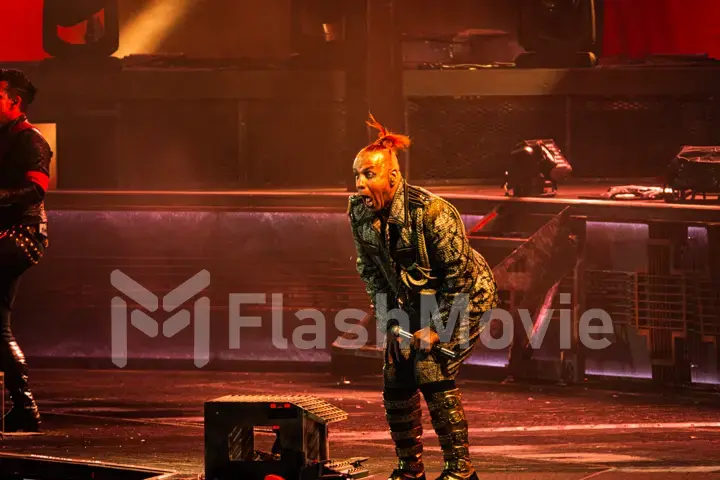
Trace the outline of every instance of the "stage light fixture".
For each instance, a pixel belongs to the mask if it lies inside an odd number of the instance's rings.
[[[511,153],[505,173],[505,183],[503,187],[507,196],[539,196],[544,197],[555,196],[558,188],[558,183],[569,177],[572,172],[572,168],[553,139],[522,140]]]
[[[678,202],[707,201],[720,202],[720,146],[683,146],[678,154],[672,159],[666,173],[665,190],[665,199],[667,203]]]
[[[363,465],[369,458],[359,457],[334,461],[330,459],[329,425],[347,419],[347,413],[317,397],[289,394],[285,395],[227,395],[205,402],[204,416],[205,448],[205,478],[217,480],[242,479],[252,480],[257,479],[269,480],[273,478],[310,480],[351,479],[368,477],[369,471]],[[275,434],[275,439],[269,451],[261,449],[259,433]]]
[[[46,52],[54,57],[71,58],[109,58],[119,47],[119,25],[118,0],[74,0],[70,2],[63,0],[45,0],[43,6],[43,47]]]

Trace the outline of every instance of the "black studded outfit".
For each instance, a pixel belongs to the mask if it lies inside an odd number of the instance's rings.
[[[426,190],[403,182],[399,187],[386,215],[379,215],[367,208],[359,194],[350,198],[348,212],[357,253],[357,270],[366,287],[380,332],[384,334],[399,321],[388,312],[400,308],[410,319],[403,328],[413,333],[427,326],[440,334],[440,345],[456,352],[457,359],[445,359],[435,354],[412,350],[409,345],[402,347],[402,358],[397,362],[385,351],[384,380],[384,404],[391,437],[395,443],[398,465],[389,478],[393,480],[424,479],[420,392],[425,399],[443,454],[445,465],[441,480],[461,480],[477,478],[469,456],[468,425],[455,379],[461,364],[471,353],[485,325],[484,314],[497,306],[497,290],[492,271],[483,257],[470,246],[459,211],[446,200]],[[430,317],[423,305],[423,297],[433,299]]]
[[[29,387],[27,361],[12,332],[11,319],[14,301],[22,275],[41,260],[48,245],[47,230],[47,218],[44,206],[44,198],[49,185],[50,163],[53,153],[41,133],[23,117],[0,127],[0,324],[2,339],[0,350],[5,381],[13,406],[5,418],[5,431],[38,431],[41,417]]]

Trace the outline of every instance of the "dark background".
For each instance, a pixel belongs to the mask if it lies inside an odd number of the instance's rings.
[[[178,21],[175,29],[155,47],[127,53],[184,53],[191,57],[232,57],[283,58],[291,53],[291,0],[195,0],[182,3],[190,5],[188,13]],[[720,14],[720,3],[713,0],[604,0],[603,55],[607,57],[624,56],[628,58],[641,58],[650,54],[687,54],[706,53],[717,58],[720,54],[720,25],[716,21]],[[452,35],[468,28],[516,31],[516,0],[397,0],[402,31],[411,36],[432,36]],[[45,58],[41,38],[42,0],[0,0],[0,7],[6,20],[0,33],[0,61],[30,61]],[[145,6],[149,4],[149,0],[120,0],[121,22],[125,25]],[[126,40],[121,39],[121,51],[125,48]],[[305,24],[312,24],[312,18],[308,18]]]

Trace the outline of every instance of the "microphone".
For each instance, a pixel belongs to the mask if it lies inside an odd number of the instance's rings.
[[[458,355],[453,351],[441,346],[437,344],[433,346],[432,351],[436,352],[451,359],[456,359]],[[391,333],[397,337],[399,337],[410,340],[414,339],[413,334],[403,330],[399,325],[396,325],[391,328]]]

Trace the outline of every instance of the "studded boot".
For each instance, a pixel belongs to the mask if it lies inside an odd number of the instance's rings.
[[[28,385],[28,366],[24,355],[17,342],[12,341],[3,346],[2,354],[4,366],[6,384],[13,406],[3,419],[5,432],[36,432],[40,431],[41,418],[37,405]]]
[[[397,395],[386,391],[384,397],[384,405],[387,419],[398,459],[398,467],[389,475],[388,480],[426,480],[425,472],[422,457],[423,448],[422,439],[423,430],[421,421],[422,413],[420,399],[420,393],[416,391],[410,398],[401,398],[407,395]]]
[[[441,475],[437,480],[477,480],[477,475],[470,461],[467,420],[462,405],[459,389],[455,388],[451,390],[436,392],[425,395],[426,400],[431,417],[432,424],[438,437],[444,460],[444,469]]]

